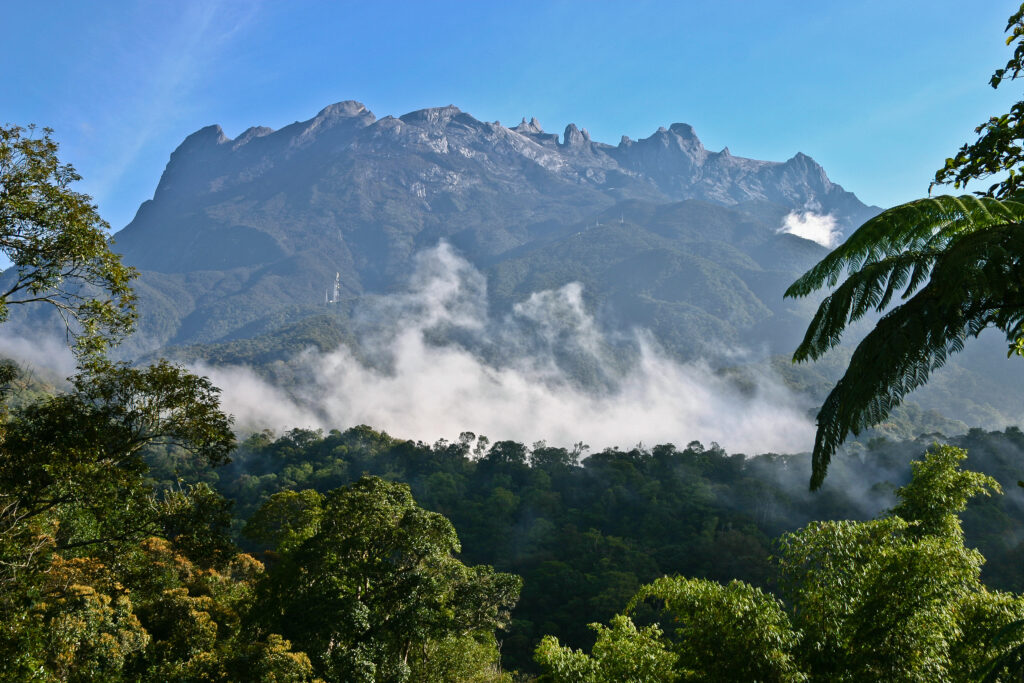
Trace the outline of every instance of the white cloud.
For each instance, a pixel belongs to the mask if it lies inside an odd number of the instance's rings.
[[[646,332],[636,331],[614,340],[603,334],[585,308],[579,284],[534,294],[503,318],[488,317],[485,278],[445,244],[420,254],[407,292],[373,298],[356,318],[360,360],[346,347],[327,354],[308,352],[290,362],[293,388],[285,392],[244,367],[196,367],[223,389],[223,404],[243,429],[307,427],[342,428],[365,423],[400,437],[432,441],[468,430],[496,439],[513,439],[528,443],[540,440],[567,446],[582,440],[598,449],[608,446],[717,441],[732,452],[801,451],[810,447],[814,429],[799,399],[766,371],[758,371],[742,390],[701,363],[680,364],[663,353]],[[566,367],[566,357],[587,369],[592,381],[584,386]]]
[[[789,233],[815,242],[825,247],[830,248],[837,246],[841,237],[841,231],[837,228],[835,216],[817,214],[809,211],[799,212],[794,212],[789,213],[784,219],[782,227],[778,229],[778,233]]]

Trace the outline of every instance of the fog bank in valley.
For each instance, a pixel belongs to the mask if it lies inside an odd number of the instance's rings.
[[[764,370],[747,370],[742,384],[714,372],[706,363],[678,363],[663,353],[642,329],[613,333],[601,330],[585,306],[581,287],[576,284],[536,293],[503,316],[488,315],[486,278],[445,243],[419,254],[405,291],[373,297],[361,304],[352,319],[358,345],[328,353],[307,352],[290,361],[288,389],[275,386],[246,366],[195,366],[223,389],[223,404],[243,431],[270,428],[278,431],[297,426],[341,429],[364,423],[401,437],[424,440],[451,439],[466,429],[492,438],[566,446],[582,440],[596,449],[660,443],[717,442],[731,452],[791,452],[809,449],[814,434],[805,403]]]

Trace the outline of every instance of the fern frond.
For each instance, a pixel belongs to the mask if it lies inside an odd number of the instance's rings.
[[[842,335],[848,325],[858,320],[872,310],[881,312],[889,305],[896,290],[906,287],[903,297],[907,297],[911,293],[910,284],[916,289],[939,254],[935,252],[912,251],[897,254],[883,260],[864,265],[861,269],[853,273],[831,294],[823,300],[809,325],[803,340],[794,353],[793,359],[798,362],[818,358],[830,349],[840,343]]]
[[[849,433],[856,434],[886,419],[907,393],[926,383],[931,373],[946,363],[949,356],[962,350],[968,338],[977,336],[987,327],[997,327],[1012,341],[1019,335],[1019,326],[1024,317],[1024,226],[1016,222],[992,224],[964,231],[942,251],[928,257],[932,262],[928,282],[908,299],[885,314],[854,351],[848,369],[821,406],[813,455],[812,490],[822,485],[832,455]],[[904,262],[924,263],[920,251],[864,266],[823,301],[796,356],[816,357],[837,343],[847,321],[852,321],[870,305],[879,306],[901,285],[909,289],[925,276],[905,275]],[[989,208],[989,215],[1006,215],[996,213]]]
[[[1024,203],[963,195],[959,197],[942,196],[918,200],[892,208],[867,221],[842,244],[790,286],[785,293],[785,297],[796,298],[806,296],[825,286],[834,287],[845,271],[853,273],[866,266],[908,251],[941,251],[949,241],[961,234],[996,225],[1024,221]]]

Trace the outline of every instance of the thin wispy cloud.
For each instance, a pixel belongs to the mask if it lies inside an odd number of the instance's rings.
[[[96,82],[109,87],[106,97],[116,99],[116,107],[104,106],[106,116],[103,120],[83,120],[78,127],[103,139],[103,149],[109,150],[109,157],[92,169],[88,180],[88,188],[102,206],[111,195],[123,193],[142,156],[151,145],[160,145],[172,130],[183,126],[190,131],[195,125],[192,116],[209,91],[216,88],[218,66],[260,11],[258,3],[203,2],[192,1],[173,4],[173,10],[142,2],[134,8],[134,25],[151,25],[152,34],[127,38],[108,36],[117,47],[106,54],[108,60],[120,68]],[[85,67],[102,74],[97,63]],[[143,185],[152,193],[152,178]],[[169,154],[170,150],[161,149],[152,153]]]

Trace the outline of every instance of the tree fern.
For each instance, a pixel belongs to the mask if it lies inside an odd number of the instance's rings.
[[[833,454],[847,436],[883,421],[906,394],[928,381],[931,372],[944,364],[950,354],[962,350],[966,339],[991,326],[1003,330],[1012,346],[1019,337],[1024,308],[1024,202],[989,198],[940,196],[897,206],[864,223],[847,241],[796,281],[786,292],[787,297],[803,297],[823,287],[835,287],[845,272],[847,278],[821,303],[793,357],[796,362],[817,359],[840,342],[846,327],[871,312],[887,312],[855,349],[849,366],[818,412],[811,489],[820,487]],[[903,303],[889,308],[897,294]]]

